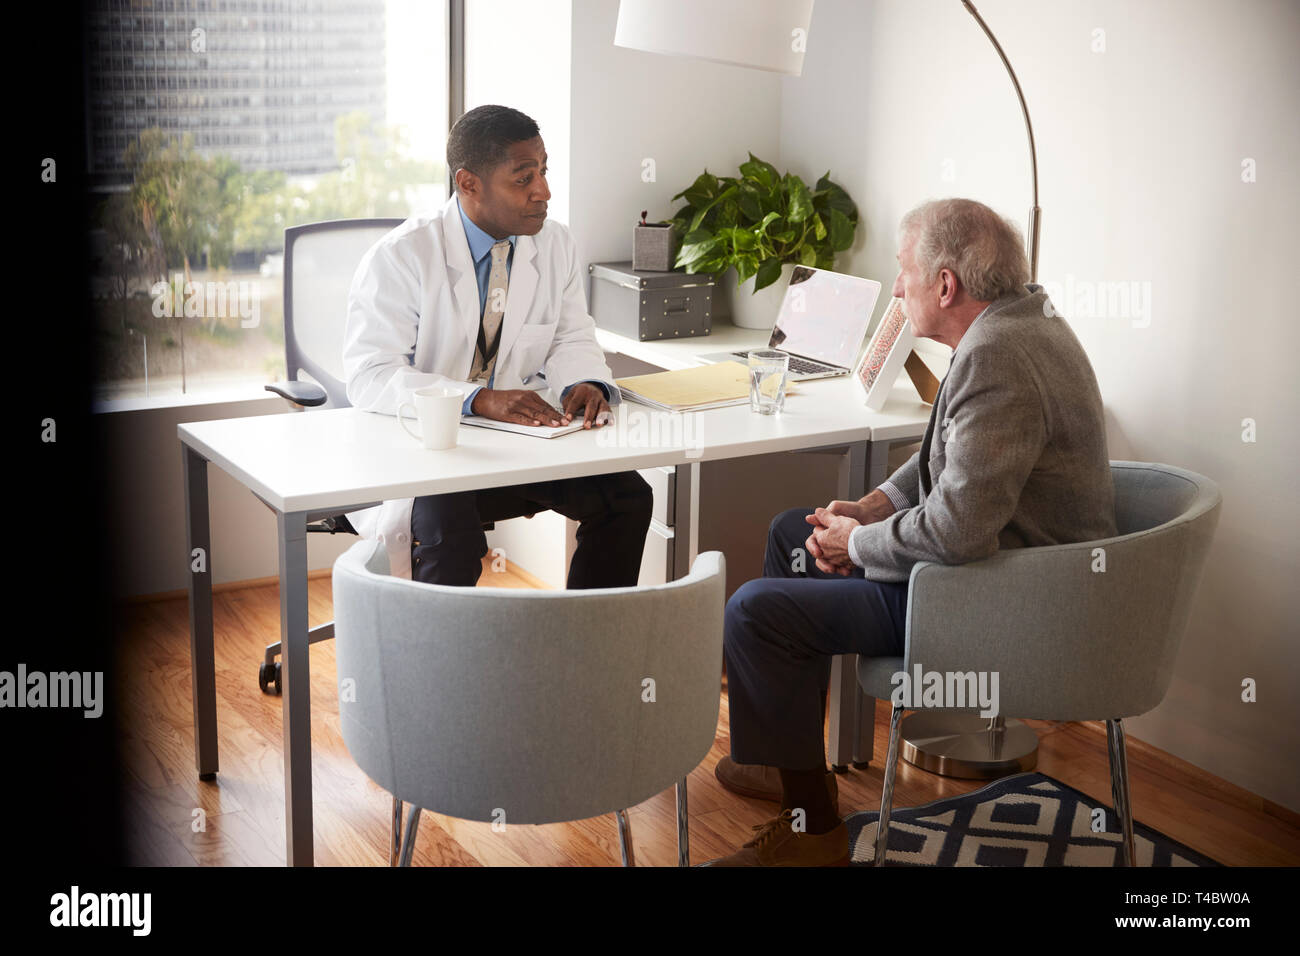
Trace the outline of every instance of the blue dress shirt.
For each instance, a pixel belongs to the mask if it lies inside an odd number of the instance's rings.
[[[487,300],[491,263],[490,253],[493,246],[498,241],[479,227],[467,216],[457,197],[457,205],[464,228],[475,270],[479,295],[481,316]],[[478,386],[468,394],[462,406],[462,415],[472,415],[471,407],[475,397],[484,386]],[[510,248],[506,261],[507,277],[511,268],[517,236],[509,236]],[[596,380],[587,380],[601,388],[608,402],[610,390],[606,383]],[[491,388],[495,378],[495,367],[486,387]],[[573,386],[571,384],[561,395],[561,401]]]

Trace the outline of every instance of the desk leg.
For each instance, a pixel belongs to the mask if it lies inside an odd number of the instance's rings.
[[[311,741],[306,528],[306,515],[302,513],[276,514],[279,543],[279,575],[281,614],[281,657],[286,824],[286,863],[291,866],[313,866],[313,829],[311,783]]]
[[[214,642],[209,506],[207,488],[207,460],[182,442],[185,505],[187,520],[187,561],[190,567],[188,582],[192,692],[196,766],[200,779],[213,780],[218,770],[218,749],[216,707]],[[202,551],[202,571],[195,571],[195,548]]]
[[[857,679],[857,655],[838,655],[832,659],[828,707],[829,758],[832,768],[845,773],[850,762],[859,767],[867,766],[874,755],[874,732],[875,700],[862,692]],[[840,497],[844,500],[854,500],[860,498],[887,478],[889,441],[857,443],[848,447],[840,477]]]
[[[889,477],[888,460],[890,448],[893,443],[888,441],[865,442],[865,484],[861,486],[861,491],[856,493],[857,498],[863,496],[880,485]]]
[[[698,462],[676,466],[672,512],[673,526],[673,537],[669,542],[667,550],[667,581],[677,580],[687,575],[698,550],[698,521],[700,466]]]

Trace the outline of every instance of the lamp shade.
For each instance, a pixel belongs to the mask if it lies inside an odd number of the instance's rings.
[[[662,54],[681,56],[799,76],[801,72],[814,0],[621,0],[614,42],[616,46]]]

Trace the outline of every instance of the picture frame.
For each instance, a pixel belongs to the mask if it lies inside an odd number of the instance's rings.
[[[867,408],[873,411],[881,410],[916,341],[909,322],[903,310],[901,298],[893,298],[889,303],[877,327],[853,372],[853,377],[863,396]]]

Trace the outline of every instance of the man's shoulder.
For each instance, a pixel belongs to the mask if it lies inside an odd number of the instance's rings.
[[[368,248],[358,267],[364,269],[376,262],[398,265],[417,275],[421,272],[424,264],[430,261],[443,245],[440,213],[434,212],[413,215],[382,235]]]
[[[1044,292],[1037,290],[1026,295],[998,301],[999,308],[990,310],[971,326],[954,356],[953,366],[962,378],[977,379],[993,376],[1007,384],[1019,380],[1027,387],[1031,384],[1042,393],[1070,388],[1094,380],[1090,364],[1081,344],[1064,318],[1057,312]]]
[[[441,215],[437,212],[424,212],[409,217],[383,235],[376,241],[375,246],[395,248],[407,248],[430,242],[441,233]]]

